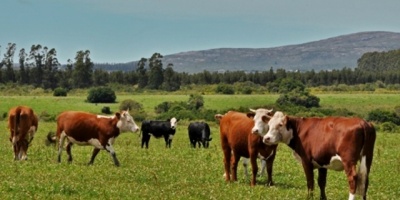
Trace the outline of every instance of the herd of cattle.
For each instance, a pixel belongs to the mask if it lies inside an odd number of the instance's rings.
[[[372,124],[360,118],[330,117],[321,118],[309,117],[294,117],[285,115],[281,112],[260,108],[246,113],[231,111],[224,114],[216,114],[215,119],[219,122],[221,146],[222,148],[226,181],[236,181],[238,163],[241,157],[246,158],[243,165],[247,164],[249,158],[252,170],[251,185],[255,186],[258,169],[257,158],[262,159],[262,171],[267,170],[267,185],[273,185],[272,174],[273,163],[275,159],[278,143],[284,143],[293,150],[293,155],[302,164],[306,177],[309,197],[312,197],[314,188],[314,169],[318,169],[318,185],[320,189],[320,199],[326,199],[325,189],[327,173],[327,169],[339,171],[344,170],[347,177],[349,188],[349,199],[354,199],[357,193],[365,200],[369,181],[368,177],[372,163],[376,131]],[[58,143],[58,162],[61,162],[61,155],[65,146],[68,157],[68,162],[72,162],[71,148],[73,144],[94,146],[89,164],[93,164],[95,158],[100,150],[106,150],[111,156],[116,166],[120,165],[113,147],[114,140],[122,132],[137,132],[139,129],[129,111],[121,111],[112,116],[102,116],[84,112],[72,111],[66,111],[57,116],[57,127],[56,138],[51,140]],[[38,128],[38,119],[31,108],[24,106],[17,106],[9,110],[8,127],[10,131],[10,141],[13,146],[15,160],[27,160],[27,150]],[[142,137],[141,148],[148,148],[151,135],[156,138],[164,137],[167,149],[171,147],[171,143],[176,130],[178,120],[175,118],[164,121],[146,120],[142,122],[141,131]],[[208,148],[211,140],[209,124],[202,122],[191,122],[188,127],[188,134],[191,146]]]

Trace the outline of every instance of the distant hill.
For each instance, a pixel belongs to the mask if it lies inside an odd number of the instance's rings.
[[[174,70],[180,72],[197,73],[205,70],[210,71],[236,71],[240,70],[249,71],[263,71],[268,70],[272,67],[275,69],[282,68],[288,70],[293,70],[308,71],[312,69],[316,71],[322,70],[341,69],[344,67],[355,68],[357,65],[357,61],[364,53],[377,51],[378,52],[400,49],[400,33],[388,32],[378,31],[380,32],[363,32],[351,34],[300,44],[269,48],[224,48],[196,51],[183,52],[169,55],[164,55],[163,62],[164,66],[171,62],[174,66]],[[132,66],[136,66],[136,62],[126,63],[132,71]]]

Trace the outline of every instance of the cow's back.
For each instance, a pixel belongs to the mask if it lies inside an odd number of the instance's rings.
[[[98,134],[101,132],[104,133],[108,132],[110,133],[116,131],[116,124],[110,123],[114,121],[109,118],[102,118],[90,113],[75,111],[66,111],[62,113],[57,117],[57,137],[63,132],[72,137],[79,140],[86,140],[92,138],[98,138]],[[108,129],[110,130],[103,130]],[[86,138],[79,138],[84,137]]]
[[[251,130],[254,125],[254,121],[246,116],[246,114],[238,112],[230,111],[224,115],[220,121],[220,126],[221,142],[227,142],[231,149],[244,155],[240,155],[248,158],[248,138],[250,133],[251,135]]]
[[[34,127],[35,131],[37,130],[38,126],[38,119],[31,108],[30,107],[22,106],[16,106],[18,107],[11,108],[9,112],[8,127],[11,131],[12,136],[13,134],[22,136],[19,138],[25,138],[25,136],[31,128],[32,127]]]

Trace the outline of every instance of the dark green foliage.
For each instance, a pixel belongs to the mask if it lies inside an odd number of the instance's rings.
[[[54,88],[53,96],[67,96],[67,89],[59,87],[55,89]]]
[[[216,93],[225,94],[234,94],[235,92],[233,86],[226,84],[218,84],[217,88],[216,89]]]
[[[198,110],[204,106],[204,100],[202,96],[200,95],[195,94],[191,94],[188,101],[188,108],[192,110]]]
[[[142,120],[146,119],[147,115],[144,110],[143,107],[143,105],[139,103],[138,102],[131,99],[127,99],[121,102],[119,107],[120,111],[124,110],[128,110],[129,108],[129,112],[133,117],[136,120],[142,121]]]
[[[386,111],[378,109],[374,110],[372,110],[372,111],[368,113],[367,120],[369,121],[373,121],[382,123],[385,122],[391,122],[397,125],[400,125],[400,117],[394,112]]]
[[[39,114],[39,119],[45,121],[45,122],[54,121],[56,120],[56,116],[55,115],[51,115],[46,111],[44,111]]]
[[[319,107],[319,103],[320,99],[316,96],[310,95],[308,91],[306,91],[305,87],[300,81],[289,78],[285,78],[280,81],[279,90],[278,90],[281,94],[279,98],[277,99],[276,103],[282,105],[286,105],[290,104],[298,106],[303,106],[307,108],[315,107]]]
[[[380,124],[379,129],[379,131],[391,133],[395,133],[398,132],[399,128],[395,123],[391,122],[382,122],[384,123]]]
[[[101,109],[101,113],[107,114],[111,114],[111,112],[110,107],[106,106],[105,106]]]
[[[203,108],[204,102],[202,95],[191,94],[189,98],[188,102],[163,102],[155,107],[155,112],[161,114],[156,118],[161,119],[165,119],[175,117],[179,119],[195,120],[196,119],[213,120],[214,116],[217,111],[213,110],[208,110]]]
[[[116,97],[115,93],[111,88],[105,87],[96,87],[98,88],[93,88],[89,90],[89,95],[88,93],[87,101],[91,103],[114,103],[116,99]]]

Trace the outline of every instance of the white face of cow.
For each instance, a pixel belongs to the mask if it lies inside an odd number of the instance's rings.
[[[176,129],[177,125],[177,120],[174,116],[171,120],[170,118],[171,127],[172,129]]]
[[[269,127],[267,134],[265,134],[263,138],[263,142],[266,144],[276,144],[280,142],[282,142],[288,144],[293,137],[293,130],[291,129],[288,130],[286,127],[287,119],[285,115],[281,112],[276,112],[272,118],[270,119],[268,123]]]
[[[271,110],[260,108],[256,110],[250,109],[251,112],[255,113],[253,119],[255,123],[253,129],[252,127],[252,132],[253,134],[257,134],[263,137],[264,133],[265,132],[269,130],[268,123],[267,123],[270,117],[271,117],[272,109]]]
[[[122,110],[121,115],[119,122],[117,123],[117,127],[123,132],[129,132],[127,131],[135,132],[139,130],[139,128],[136,124],[133,118],[129,113],[129,111],[123,111]]]

